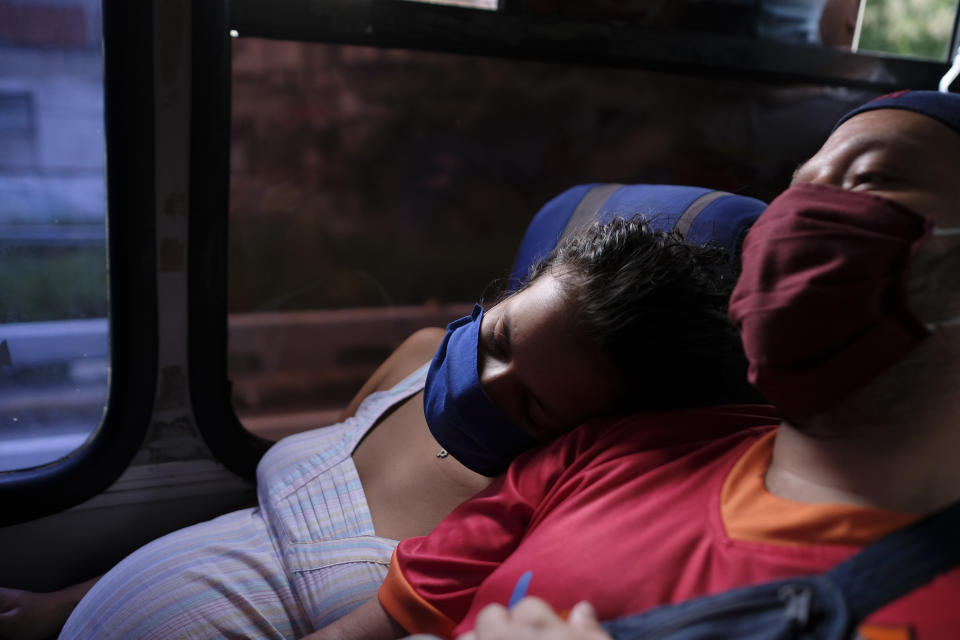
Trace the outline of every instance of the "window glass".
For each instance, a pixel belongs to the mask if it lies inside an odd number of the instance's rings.
[[[0,293],[0,472],[42,465],[62,457],[82,444],[99,424],[107,396],[108,343],[105,231],[105,153],[100,5],[96,0],[7,0],[0,3]]]
[[[639,26],[660,30],[691,33],[704,33],[792,43],[849,49],[854,35],[861,0],[597,0],[590,2],[575,0],[507,0],[505,9],[512,12]]]
[[[408,1],[423,2],[433,4],[438,4],[478,9],[495,10],[498,8],[498,0],[410,0]]]
[[[367,377],[401,340],[420,327],[441,326],[468,312],[475,300],[494,296],[496,279],[507,275],[528,222],[544,203],[569,187],[588,182],[701,184],[765,198],[782,188],[795,166],[812,152],[837,115],[863,96],[844,91],[840,100],[815,87],[794,88],[560,63],[546,63],[416,51],[236,38],[233,42],[232,123],[229,252],[229,364],[235,410],[248,428],[268,437],[332,422]]]
[[[881,52],[939,60],[946,60],[958,6],[956,0],[864,0],[862,20],[858,50]]]
[[[568,18],[630,24],[688,32],[705,32],[836,48],[849,48],[939,60],[946,57],[957,8],[957,0],[672,0],[668,2],[649,0],[598,0],[591,2],[576,0],[505,0],[499,7],[510,11]]]

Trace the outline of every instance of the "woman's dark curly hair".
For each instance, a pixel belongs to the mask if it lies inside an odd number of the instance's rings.
[[[727,306],[739,269],[722,247],[687,244],[677,232],[652,231],[644,221],[617,219],[563,239],[547,258],[533,266],[525,282],[529,283],[547,270],[558,276],[567,294],[574,302],[573,322],[602,348],[624,378],[617,411],[664,410],[763,400],[746,379],[746,361],[738,333],[727,317]]]

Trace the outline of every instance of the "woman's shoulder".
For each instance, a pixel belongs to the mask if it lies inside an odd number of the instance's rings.
[[[402,342],[381,366],[382,376],[373,392],[392,388],[420,367],[431,360],[439,347],[445,335],[445,330],[437,327],[431,327],[418,330]]]
[[[374,372],[340,415],[341,421],[354,414],[364,399],[372,393],[391,389],[419,368],[431,360],[443,339],[446,330],[439,328],[424,328],[415,332],[401,343]]]

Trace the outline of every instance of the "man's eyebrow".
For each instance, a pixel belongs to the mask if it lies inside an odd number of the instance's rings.
[[[851,162],[860,155],[879,149],[890,149],[894,158],[899,158],[904,153],[910,150],[926,151],[926,147],[921,141],[887,131],[874,131],[857,136],[847,141],[839,150],[835,150],[831,155],[837,154],[846,158],[845,163]],[[790,184],[795,184],[799,174],[816,155],[815,154],[798,165],[792,174]]]
[[[919,140],[907,135],[893,131],[873,131],[859,137],[856,141],[854,149],[857,153],[865,153],[876,149],[888,147],[895,151],[910,149],[924,151],[928,150],[923,141]]]

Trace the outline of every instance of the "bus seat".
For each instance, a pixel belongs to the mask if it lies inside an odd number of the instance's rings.
[[[548,254],[562,238],[597,222],[604,223],[616,217],[631,218],[642,215],[654,230],[677,230],[687,241],[700,244],[713,243],[723,247],[733,255],[737,253],[742,236],[766,207],[766,203],[757,199],[706,188],[680,185],[593,183],[572,187],[546,203],[533,218],[523,238],[514,263],[508,290],[515,291],[534,263]]]

